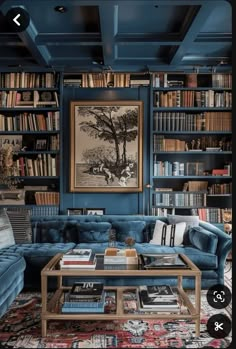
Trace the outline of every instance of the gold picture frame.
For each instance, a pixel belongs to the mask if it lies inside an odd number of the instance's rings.
[[[143,151],[143,101],[128,100],[126,101],[70,101],[70,173],[69,188],[70,192],[141,192],[143,187],[142,161]]]

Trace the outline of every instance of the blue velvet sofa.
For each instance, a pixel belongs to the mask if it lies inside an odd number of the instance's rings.
[[[138,253],[181,253],[187,255],[198,267],[202,272],[202,289],[206,289],[216,284],[224,284],[224,266],[227,255],[232,247],[231,237],[213,225],[202,221],[189,221],[183,239],[183,243],[177,246],[158,245],[151,243],[156,220],[169,224],[174,224],[173,218],[177,222],[185,220],[186,216],[174,216],[164,217],[133,215],[84,215],[58,215],[43,217],[31,217],[32,231],[32,243],[15,244],[0,250],[0,262],[4,261],[0,269],[0,316],[4,313],[11,300],[7,300],[7,295],[3,297],[2,286],[4,281],[10,287],[19,288],[23,281],[22,277],[16,276],[8,272],[14,264],[20,275],[24,269],[24,289],[40,289],[40,272],[49,260],[58,252],[65,252],[72,248],[92,248],[94,252],[102,253],[109,244],[109,233],[111,228],[116,229],[116,248],[124,248],[126,236],[132,236],[136,240],[134,247]],[[176,278],[163,278],[149,279],[121,278],[111,277],[103,281],[108,285],[128,285],[161,283],[176,284]],[[194,289],[194,278],[184,278],[183,284],[185,288]],[[55,287],[55,280],[51,280],[49,287]],[[11,298],[18,293],[16,289],[12,294]],[[74,281],[64,279],[65,283]]]

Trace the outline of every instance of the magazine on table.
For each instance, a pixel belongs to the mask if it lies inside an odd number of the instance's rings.
[[[85,260],[87,260],[86,261],[90,259],[92,253],[92,249],[72,249],[68,251],[63,255],[63,259],[69,260],[70,259],[75,260],[73,259]]]
[[[145,269],[166,268],[189,268],[188,266],[179,254],[142,254],[140,255],[143,266]]]

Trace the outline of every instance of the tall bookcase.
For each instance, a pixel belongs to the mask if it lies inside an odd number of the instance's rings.
[[[14,151],[13,155],[14,171],[11,175],[16,179],[18,183],[16,191],[10,192],[2,184],[0,190],[2,199],[0,203],[3,206],[26,207],[30,208],[32,214],[39,215],[55,214],[59,212],[60,190],[59,164],[60,154],[60,110],[61,106],[60,97],[60,74],[52,72],[2,72],[0,75],[0,147],[4,147],[6,143],[11,144]],[[24,196],[22,205],[15,205],[21,202],[21,195]],[[14,201],[14,193],[17,195]]]
[[[202,220],[221,225],[223,221],[223,209],[231,207],[232,185],[232,81],[231,74],[186,74],[162,73],[153,73],[150,97],[151,132],[150,153],[151,164],[150,169],[150,206],[152,214],[164,215],[168,213],[183,214],[198,214]]]

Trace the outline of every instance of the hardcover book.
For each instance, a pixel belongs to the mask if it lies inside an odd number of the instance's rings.
[[[97,282],[75,282],[72,287],[70,295],[74,297],[76,296],[81,297],[85,297],[85,298],[89,297],[93,298],[95,296],[101,296],[103,292],[104,287],[103,283]]]
[[[172,289],[169,285],[147,285],[141,286],[139,287],[142,287],[142,290],[146,290],[148,294],[149,297],[169,298],[175,298],[175,296]]]
[[[91,297],[85,298],[77,298],[72,296],[70,291],[65,294],[65,296],[63,306],[66,307],[71,307],[90,308],[102,308],[104,307],[105,297],[105,291],[102,292],[101,296],[94,296],[92,299]]]
[[[84,260],[88,261],[90,258],[92,253],[92,249],[72,249],[68,251],[63,255],[63,259],[72,259],[72,260],[76,259],[80,260]]]

